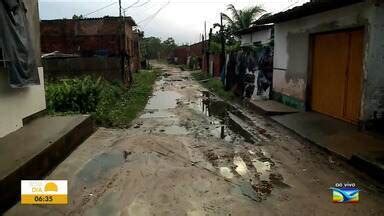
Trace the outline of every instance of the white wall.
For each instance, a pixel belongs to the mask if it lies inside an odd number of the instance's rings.
[[[241,39],[240,37],[242,47],[243,46],[247,45],[253,45],[253,43],[257,42],[261,42],[262,44],[266,44],[270,42],[271,40],[272,29],[268,29],[266,30],[257,31],[250,33],[241,35]]]
[[[29,87],[16,89],[9,86],[8,77],[7,73],[1,64],[0,69],[0,138],[22,127],[23,125],[22,121],[25,118],[43,110],[46,108],[44,84],[43,67],[38,68],[40,80],[41,84]],[[25,1],[27,9],[27,17],[30,22],[30,28],[32,40],[36,55],[37,64],[40,65],[40,26],[38,8],[38,0],[28,0],[30,1]]]
[[[310,34],[357,27],[365,27],[365,48],[364,71],[364,85],[362,106],[366,108],[362,110],[361,119],[368,119],[376,108],[363,104],[366,103],[371,104],[373,100],[378,103],[384,94],[383,85],[378,82],[384,83],[384,76],[382,72],[383,62],[384,42],[384,15],[383,4],[379,7],[373,5],[369,3],[359,3],[353,5],[290,21],[275,24],[274,63],[273,86],[274,91],[297,99],[304,102],[306,98],[306,89],[307,83],[310,53]],[[368,100],[374,89],[382,89],[380,93],[376,93],[376,97]],[[371,91],[367,92],[367,83],[371,83],[370,85]],[[372,64],[376,65],[373,68]]]
[[[44,85],[43,68],[40,66],[39,71],[40,80],[41,84],[39,85],[23,88],[16,89],[9,87],[8,78],[7,72],[2,68],[0,70],[0,138],[22,127],[23,126],[22,122],[23,118],[27,117],[33,114],[43,110],[46,108]]]

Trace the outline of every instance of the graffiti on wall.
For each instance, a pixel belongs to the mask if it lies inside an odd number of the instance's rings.
[[[225,67],[222,76],[223,82],[227,90],[231,89],[238,95],[244,98],[261,99],[269,99],[272,84],[273,62],[273,56],[272,49],[268,46],[264,46],[256,49],[248,48],[244,48],[240,51],[228,53],[226,57]]]

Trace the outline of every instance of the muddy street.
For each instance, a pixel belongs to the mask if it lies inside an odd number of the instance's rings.
[[[100,128],[50,174],[46,179],[67,179],[69,190],[69,204],[61,206],[45,205],[22,205],[18,204],[8,211],[5,215],[178,215],[331,215],[335,214],[350,215],[384,215],[382,188],[346,163],[305,141],[268,119],[238,105],[228,104],[205,89],[197,82],[192,79],[190,73],[168,65],[154,64],[163,71],[162,76],[156,83],[153,94],[143,112],[128,129],[112,129]],[[360,204],[332,204],[330,189],[337,182],[346,182],[355,183],[360,190]]]

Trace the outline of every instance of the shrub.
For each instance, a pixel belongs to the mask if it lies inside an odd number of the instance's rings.
[[[51,114],[60,113],[84,113],[92,114],[98,124],[102,126],[121,127],[127,127],[130,123],[145,106],[150,95],[157,76],[157,72],[146,70],[139,73],[135,73],[133,77],[134,81],[131,87],[128,89],[118,82],[109,82],[100,78],[96,79],[89,76],[80,78],[63,80],[59,82],[46,84],[46,93],[47,109]]]
[[[59,82],[50,84],[46,84],[46,91],[47,109],[51,112],[67,112],[69,111],[74,112],[85,113],[94,112],[96,108],[102,89],[102,82],[101,78],[95,79],[89,76],[84,77],[76,79],[69,79],[63,80]]]

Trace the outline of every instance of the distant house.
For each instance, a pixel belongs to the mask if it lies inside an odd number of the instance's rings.
[[[38,0],[33,0],[24,2],[27,9],[27,18],[29,22],[29,30],[34,48],[35,55],[34,57],[37,63],[38,73],[40,80],[40,84],[21,88],[11,88],[9,84],[9,75],[4,65],[4,61],[12,61],[15,59],[4,59],[5,55],[0,55],[1,59],[0,68],[0,137],[3,137],[12,132],[24,126],[23,125],[25,120],[39,112],[45,110],[46,106],[45,97],[43,71],[43,67],[41,67],[40,54],[40,38],[39,23]]]
[[[130,58],[132,61],[131,67],[131,71],[136,72],[141,68],[141,62],[143,58],[140,51],[141,50],[140,45],[140,43],[142,39],[144,36],[144,32],[138,31],[140,30],[135,30],[133,34],[133,37],[130,50],[131,50],[130,57]]]
[[[244,29],[236,33],[239,37],[241,42],[241,46],[247,46],[262,45],[266,45],[273,41],[273,24],[268,24],[264,25],[256,25],[249,27],[251,28]]]
[[[178,46],[173,52],[172,55],[174,59],[173,61],[177,64],[187,64],[187,62],[189,54],[190,49],[188,45]]]
[[[274,55],[273,86],[273,98],[286,104],[304,110],[311,110],[355,124],[361,123],[384,115],[384,75],[383,70],[384,48],[383,44],[384,32],[384,2],[376,0],[368,1],[358,0],[314,1],[270,16],[257,21],[256,25],[262,25],[274,23]]]
[[[107,17],[100,18],[71,19],[41,20],[41,48],[43,53],[51,53],[57,51],[67,54],[76,54],[80,56],[81,60],[75,58],[67,59],[64,61],[55,60],[42,62],[47,65],[47,75],[52,75],[73,73],[78,74],[95,74],[102,75],[108,79],[122,79],[125,83],[129,77],[131,72],[139,71],[140,65],[136,62],[140,62],[139,43],[140,38],[134,28],[136,25],[135,21],[130,17],[125,17],[122,19],[118,17]],[[125,73],[121,75],[120,55],[125,56]],[[104,74],[107,70],[109,74]],[[99,58],[104,56],[104,59]]]

